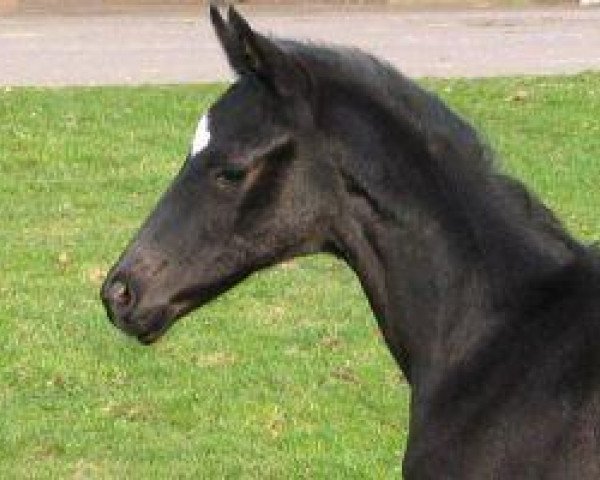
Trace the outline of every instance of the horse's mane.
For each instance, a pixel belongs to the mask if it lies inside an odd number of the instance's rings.
[[[492,150],[469,123],[451,109],[435,94],[426,90],[388,64],[357,49],[324,46],[284,40],[279,40],[281,47],[295,56],[308,72],[318,88],[332,89],[343,88],[353,93],[350,98],[367,98],[370,103],[386,111],[404,133],[403,137],[418,149],[418,170],[436,189],[428,193],[437,208],[443,208],[442,220],[451,231],[471,254],[477,249],[504,272],[508,269],[520,267],[526,276],[526,266],[517,263],[524,260],[536,264],[530,267],[536,270],[545,260],[546,254],[558,246],[574,253],[580,253],[586,249],[570,235],[552,212],[518,180],[510,177],[500,171],[496,157]],[[516,239],[516,251],[508,254],[517,264],[504,266],[507,254],[503,240]]]
[[[415,134],[421,135],[431,140],[443,135],[446,142],[452,142],[454,152],[459,152],[465,166],[482,173],[491,173],[495,164],[493,152],[471,125],[452,110],[435,94],[426,90],[387,63],[356,48],[340,47],[332,47],[284,40],[279,42],[299,57],[317,83],[342,84],[384,107]]]

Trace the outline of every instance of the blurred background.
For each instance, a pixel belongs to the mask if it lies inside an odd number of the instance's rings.
[[[57,12],[62,13],[93,12],[118,12],[130,10],[191,9],[206,4],[206,0],[0,0],[0,14]],[[234,2],[221,2],[254,5],[277,5],[281,6],[292,5],[311,6],[326,5],[371,6],[405,8],[432,8],[465,7],[484,8],[509,6],[514,7],[561,5],[570,5],[592,3],[598,3],[600,0],[349,0],[310,0],[301,2],[292,0],[245,0]]]

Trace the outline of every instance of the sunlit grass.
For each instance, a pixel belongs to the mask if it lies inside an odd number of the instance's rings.
[[[408,390],[381,341],[366,302],[352,273],[339,262],[324,256],[299,260],[260,274],[183,321],[153,348],[143,348],[120,334],[107,323],[97,295],[101,279],[178,168],[186,152],[198,115],[222,91],[223,86],[0,90],[0,299],[0,478],[398,478],[401,453],[406,438]],[[477,123],[505,159],[506,168],[523,178],[550,203],[576,234],[587,240],[600,239],[600,73],[568,77],[435,81],[426,82],[453,105]]]

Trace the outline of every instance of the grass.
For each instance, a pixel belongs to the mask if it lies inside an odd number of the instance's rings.
[[[177,325],[161,342],[147,349],[122,336],[108,324],[96,294],[103,276],[180,165],[200,111],[219,95],[222,85],[201,86],[0,90],[0,268],[0,412],[0,470],[2,478],[54,479],[155,478],[399,478],[401,453],[406,439],[408,391],[380,339],[365,300],[352,273],[340,263],[324,256],[304,259],[263,272]],[[575,234],[589,241],[600,238],[600,73],[591,73],[570,77],[432,81],[425,82],[483,129],[505,160],[506,168],[523,178],[555,208]]]

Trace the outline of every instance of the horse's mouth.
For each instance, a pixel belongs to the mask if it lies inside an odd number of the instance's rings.
[[[139,327],[133,329],[120,327],[124,332],[136,338],[142,345],[151,345],[160,339],[173,325],[178,320],[188,314],[194,308],[190,305],[179,304],[179,305],[162,308],[149,315],[146,319],[134,323]]]
[[[138,315],[134,317],[116,318],[110,316],[111,321],[119,330],[127,335],[136,339],[143,345],[151,345],[161,338],[170,328],[180,316],[171,314],[167,309],[159,309],[155,311],[142,316]]]
[[[165,334],[181,315],[169,315],[162,312],[162,314],[157,315],[150,321],[145,325],[147,325],[143,330],[139,330],[135,332],[132,332],[134,337],[143,345],[148,346],[156,342]]]
[[[194,295],[188,295],[188,292],[184,292],[172,298],[163,305],[156,305],[151,307],[133,308],[122,316],[116,313],[109,303],[105,302],[108,316],[113,325],[125,334],[136,339],[143,345],[150,345],[158,341],[173,325],[179,319],[205,304],[226,288],[220,285],[220,288],[210,289],[197,289],[193,291]]]

